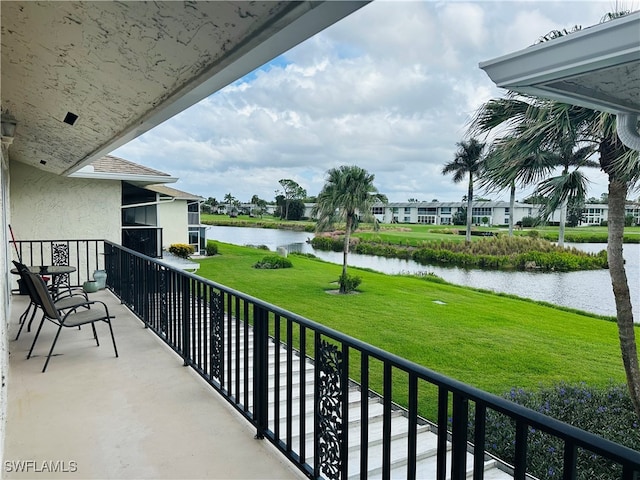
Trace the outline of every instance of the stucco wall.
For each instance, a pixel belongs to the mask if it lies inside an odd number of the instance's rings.
[[[11,223],[17,240],[36,239],[52,240],[57,239],[104,239],[121,243],[121,181],[60,177],[17,162],[12,162],[10,166],[11,183],[10,188],[10,198],[12,217]]]
[[[9,245],[7,237],[10,210],[8,206],[9,181],[8,158],[7,153],[3,147],[0,153],[0,221],[2,229],[0,252],[0,274],[2,278],[0,289],[0,377],[1,381],[0,388],[0,466],[4,466],[4,459],[5,429],[7,410],[8,366],[8,322],[10,313],[9,290]]]
[[[158,226],[163,227],[163,248],[166,249],[172,244],[179,243],[188,243],[188,225],[187,202],[184,200],[176,200],[171,202],[158,204]]]

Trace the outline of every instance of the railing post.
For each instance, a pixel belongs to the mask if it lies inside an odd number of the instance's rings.
[[[181,313],[183,344],[183,365],[188,366],[191,361],[190,334],[190,291],[189,287],[190,287],[188,278],[184,277],[180,277],[181,293]]]
[[[263,439],[268,426],[268,312],[262,308],[254,305],[254,338],[253,347],[254,351],[253,372],[253,390],[254,422],[257,430],[255,438],[259,439]]]
[[[462,480],[466,478],[467,435],[468,411],[468,399],[463,397],[458,393],[454,393],[453,398],[453,414],[452,437],[452,461],[451,480]]]

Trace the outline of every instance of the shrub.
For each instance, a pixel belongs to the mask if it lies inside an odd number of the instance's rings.
[[[196,251],[192,245],[184,244],[173,244],[169,247],[168,251],[173,254],[181,258],[187,259]]]
[[[626,446],[636,450],[640,449],[640,430],[626,385],[613,385],[603,388],[594,388],[581,384],[573,385],[561,383],[555,386],[532,391],[515,388],[503,396],[516,403]],[[560,440],[539,430],[530,427],[528,433],[527,472],[542,480],[562,478],[563,458],[563,445]],[[488,411],[486,420],[487,434],[486,440],[487,450],[508,462],[513,461],[515,437],[515,424],[505,416],[494,411]],[[578,449],[578,480],[607,480],[613,478],[621,478],[622,472],[620,467],[586,450]]]
[[[340,291],[343,293],[349,293],[356,290],[361,283],[361,278],[357,276],[353,276],[348,274],[341,274],[339,279]]]
[[[273,269],[290,268],[293,266],[291,261],[286,258],[275,255],[269,255],[271,256],[266,256],[260,261],[253,265],[254,268],[261,269]]]
[[[218,254],[218,247],[217,243],[212,240],[207,240],[206,247],[205,251],[207,256],[213,256]]]
[[[521,223],[522,227],[528,228],[529,227],[533,227],[537,225],[538,223],[538,219],[534,217],[528,216],[522,218]]]

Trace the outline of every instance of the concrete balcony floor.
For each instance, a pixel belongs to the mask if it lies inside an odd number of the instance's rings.
[[[18,329],[18,318],[28,304],[28,297],[13,295],[9,333],[10,362],[8,384],[8,405],[4,459],[1,476],[5,478],[144,479],[299,479],[305,477],[287,462],[267,440],[254,440],[255,429],[189,368],[182,366],[182,361],[106,290],[90,295],[109,304],[110,314],[116,315],[113,325],[120,358],[115,358],[106,323],[97,325],[100,347],[96,347],[89,326],[78,329],[63,329],[46,373],[40,373],[57,327],[46,321],[31,359],[26,360],[40,317],[36,317],[31,333],[23,330],[19,341],[13,341]],[[17,472],[19,461],[29,461]]]

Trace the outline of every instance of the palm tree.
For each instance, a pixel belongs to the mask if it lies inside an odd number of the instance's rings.
[[[467,210],[466,233],[466,241],[468,244],[471,240],[472,207],[473,195],[474,177],[478,176],[483,169],[483,165],[484,161],[483,152],[485,144],[478,141],[474,137],[467,141],[457,142],[458,149],[453,160],[445,165],[442,170],[443,175],[454,173],[453,181],[459,184],[468,174]]]
[[[579,168],[585,166],[597,168],[600,164],[589,159],[594,152],[594,147],[590,145],[584,145],[574,150],[575,140],[569,136],[565,136],[559,139],[558,146],[553,150],[544,152],[552,165],[559,166],[563,169],[561,175],[547,179],[540,183],[537,189],[539,194],[548,198],[544,213],[548,218],[559,206],[560,210],[558,245],[564,247],[564,242],[567,207],[570,199],[585,200],[588,180],[583,175]],[[569,171],[570,167],[574,167],[573,171]]]
[[[482,186],[499,190],[510,188],[510,212],[514,211],[516,186],[539,184],[538,193],[549,197],[542,216],[550,217],[556,209],[560,207],[560,223],[558,245],[563,246],[567,206],[570,198],[585,198],[587,181],[578,168],[583,166],[598,167],[598,163],[588,159],[594,151],[593,146],[581,146],[574,151],[577,142],[573,135],[562,135],[544,150],[531,148],[522,132],[527,126],[538,111],[539,101],[533,97],[523,96],[519,97],[512,93],[505,98],[492,99],[479,108],[471,121],[470,134],[488,134],[498,128],[506,129],[508,136],[499,139],[491,146],[485,162],[485,169],[481,182]],[[558,167],[564,168],[560,176],[547,178]],[[513,235],[513,216],[510,216],[509,235]],[[575,167],[574,171],[569,174],[569,167]]]
[[[346,283],[347,277],[347,260],[351,234],[358,226],[361,217],[366,218],[371,217],[371,207],[376,201],[387,202],[386,196],[377,192],[377,188],[373,185],[374,175],[357,166],[342,166],[328,170],[325,184],[317,198],[317,202],[313,210],[313,214],[317,219],[317,231],[324,231],[331,228],[338,220],[346,223],[343,247],[343,258],[342,273],[340,281],[340,293],[347,293]]]
[[[640,180],[640,162],[638,153],[624,146],[617,137],[614,116],[582,107],[578,107],[554,102],[548,102],[545,110],[538,113],[529,129],[524,132],[534,148],[538,145],[543,145],[560,132],[580,132],[579,140],[595,144],[599,155],[599,167],[608,175],[608,202],[609,206],[608,223],[608,242],[607,247],[609,270],[616,306],[620,346],[629,390],[636,414],[640,417],[640,371],[630,295],[623,258],[623,240],[626,196],[630,188]]]
[[[622,253],[626,196],[630,186],[640,180],[640,165],[637,152],[633,152],[620,143],[615,130],[615,118],[611,115],[586,108],[561,103],[554,101],[533,99],[526,111],[514,108],[514,118],[503,117],[502,122],[507,128],[509,140],[505,141],[511,155],[523,157],[542,151],[559,151],[560,139],[570,139],[573,144],[571,148],[572,154],[577,155],[580,150],[573,152],[575,145],[590,146],[599,153],[599,166],[609,177],[609,191],[608,244],[607,248],[609,268],[616,306],[616,314],[621,352],[631,399],[636,413],[640,418],[640,371],[630,295]],[[542,183],[542,189],[548,194],[552,192],[552,203],[559,204],[573,192],[581,189],[579,176],[568,173]]]
[[[509,188],[510,194],[510,212],[508,230],[509,237],[513,235],[516,188],[539,182],[550,174],[554,168],[545,155],[532,154],[527,156],[522,156],[512,153],[508,146],[510,142],[495,141],[490,147],[485,160],[484,171],[479,184],[488,191],[501,191]]]

